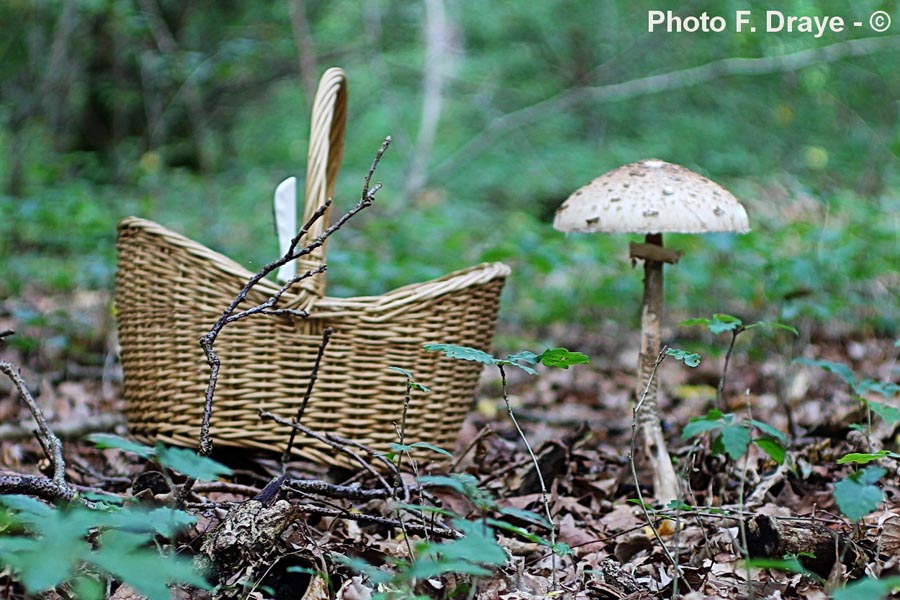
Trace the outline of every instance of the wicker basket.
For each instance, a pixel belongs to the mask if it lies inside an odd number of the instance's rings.
[[[470,405],[481,369],[479,364],[451,360],[422,350],[422,343],[450,343],[490,349],[502,287],[509,272],[507,265],[497,263],[481,265],[373,297],[325,298],[322,274],[287,292],[279,305],[305,308],[311,315],[304,319],[281,315],[257,315],[232,323],[221,332],[215,347],[222,361],[210,429],[214,444],[282,451],[290,434],[285,428],[258,418],[260,408],[291,419],[301,403],[325,327],[333,329],[302,423],[319,432],[339,434],[385,452],[398,439],[394,423],[400,423],[406,379],[389,366],[403,367],[431,389],[430,394],[414,391],[407,415],[406,441],[424,441],[451,450]],[[151,221],[130,217],[120,222],[118,242],[119,260],[115,295],[124,377],[124,395],[130,431],[140,440],[197,445],[209,370],[198,342],[253,274],[234,261]],[[342,71],[332,68],[323,76],[313,109],[306,192],[307,217],[331,194],[340,161],[346,104],[346,82]],[[346,465],[348,461],[320,442],[303,438],[294,450],[297,454],[329,465]],[[249,294],[247,306],[266,300],[279,286],[265,279]],[[324,251],[298,266],[298,272],[321,263]],[[326,220],[309,237],[318,235]]]

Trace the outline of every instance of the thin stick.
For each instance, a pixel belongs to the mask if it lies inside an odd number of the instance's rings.
[[[507,380],[503,364],[497,364],[501,375],[502,395],[509,415],[532,460],[538,479],[540,485],[542,501],[550,530],[552,586],[554,590],[558,588],[556,543],[556,528],[553,522],[548,493],[538,460],[531,447],[515,416],[508,398]]]
[[[636,430],[638,413],[649,392],[653,380],[661,363],[665,360],[667,348],[664,346],[656,358],[645,387],[640,398],[633,409],[632,432],[629,455],[630,467],[640,506],[655,537],[669,560],[673,565],[673,579],[677,579],[679,575],[679,568],[677,560],[671,553],[662,539],[647,509],[640,487],[640,483],[635,464],[635,446],[637,434]]]
[[[732,337],[724,359],[724,363],[722,373],[717,390],[716,401],[716,408],[721,411],[723,407],[722,408],[724,390],[728,368],[737,337],[745,328],[741,326],[731,331]]]
[[[27,385],[17,368],[7,361],[0,361],[0,371],[12,381],[33,417],[37,425],[39,439],[52,466],[53,473],[52,478],[54,483],[62,489],[68,488],[65,478],[65,463],[62,453],[62,444],[50,427],[41,409],[27,389]]]
[[[409,405],[411,401],[411,395],[413,384],[411,377],[407,374],[406,381],[406,385],[401,422],[397,432],[400,449],[397,453],[395,478],[394,483],[394,498],[397,499],[399,490],[402,482],[402,476],[401,469],[404,452],[402,448],[405,440],[405,430]],[[410,562],[414,564],[416,560],[415,556],[403,516],[402,512],[398,511],[397,515],[397,519],[404,537],[404,541],[407,549]]]
[[[258,415],[264,420],[271,420],[282,425],[294,428],[310,437],[328,445],[333,448],[348,455],[361,465],[364,469],[377,478],[384,488],[389,491],[393,490],[392,486],[364,459],[357,453],[350,449],[342,443],[335,441],[328,436],[318,433],[299,423],[285,419],[273,413],[261,410]]]
[[[293,421],[295,423],[300,423],[311,395],[314,384],[317,379],[321,361],[328,343],[333,332],[332,328],[326,327],[323,332],[322,340],[319,346],[313,367],[309,378],[308,383],[302,402],[298,408],[296,416]],[[289,440],[282,457],[282,473],[286,473],[288,463],[295,440],[297,429],[292,427],[290,431],[290,435]]]

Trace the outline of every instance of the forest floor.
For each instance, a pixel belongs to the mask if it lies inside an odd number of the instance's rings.
[[[553,331],[556,344],[590,355],[592,363],[565,369],[542,369],[538,376],[510,372],[508,401],[538,459],[555,532],[522,511],[544,515],[545,503],[533,461],[510,419],[496,373],[486,370],[477,400],[454,449],[453,466],[457,484],[420,488],[411,474],[404,475],[402,488],[411,498],[351,499],[281,489],[285,503],[268,501],[258,506],[294,515],[264,550],[247,546],[219,571],[222,597],[370,598],[374,590],[334,555],[362,558],[376,569],[388,565],[410,574],[409,545],[396,521],[399,500],[441,506],[423,522],[424,531],[459,529],[459,520],[487,524],[507,556],[485,576],[476,576],[474,564],[491,565],[472,546],[447,573],[411,579],[393,576],[381,590],[414,591],[424,597],[529,598],[825,598],[849,581],[864,577],[882,578],[900,573],[900,463],[890,456],[862,465],[837,463],[844,454],[897,451],[896,424],[871,414],[840,378],[821,369],[797,364],[774,350],[756,353],[740,346],[729,368],[721,409],[738,420],[756,419],[788,435],[784,464],[780,465],[754,443],[735,461],[709,439],[716,431],[681,440],[683,428],[714,406],[723,356],[707,356],[696,369],[668,359],[660,368],[661,411],[673,459],[686,484],[681,510],[653,506],[652,476],[646,464],[630,462],[637,335],[611,329],[595,333]],[[63,440],[68,480],[79,486],[160,502],[167,490],[139,491],[137,482],[150,470],[145,460],[119,450],[100,450],[82,440],[86,432],[125,432],[114,333],[107,295],[84,292],[62,300],[40,297],[12,299],[0,304],[0,329],[18,329],[0,348],[0,358],[18,366],[54,430]],[[233,509],[257,495],[281,470],[275,454],[215,455],[236,470],[231,480],[198,487],[188,507],[200,520],[178,543],[182,552],[210,553],[208,540]],[[898,349],[894,341],[834,336],[806,343],[802,356],[842,363],[874,381],[896,381]],[[0,382],[0,470],[38,475],[46,462],[29,426],[30,415],[8,380]],[[835,505],[835,483],[870,465],[886,470],[877,482],[885,500],[855,524]],[[292,479],[379,488],[376,477],[294,461],[288,470]],[[753,555],[776,560],[782,569],[747,565],[741,549],[749,546]],[[7,575],[0,577],[4,598],[22,594]],[[210,598],[209,591],[179,589],[180,598]],[[112,598],[134,598],[133,589],[111,587]],[[420,464],[420,474],[447,475],[447,471]],[[425,562],[446,560],[449,550],[419,559]],[[870,399],[896,405],[898,398],[874,395]],[[407,511],[406,522],[412,528],[420,515]],[[635,502],[641,492],[647,510]]]

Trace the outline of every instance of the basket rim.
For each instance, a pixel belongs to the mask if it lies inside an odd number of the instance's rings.
[[[346,311],[351,312],[364,308],[369,311],[374,309],[387,313],[382,318],[388,318],[409,303],[431,297],[436,297],[474,285],[483,284],[495,279],[508,277],[511,272],[510,267],[503,262],[484,262],[469,267],[453,271],[436,278],[395,288],[380,295],[341,297],[324,296],[313,301],[309,308],[311,318],[315,316],[311,309],[318,308],[327,310],[330,316]],[[165,243],[181,248],[193,256],[207,261],[215,268],[230,276],[236,277],[243,281],[249,280],[255,274],[231,258],[151,220],[130,216],[121,220],[117,228],[120,235],[126,230],[139,230],[163,239]],[[257,284],[257,291],[269,294],[279,292],[280,285],[268,279],[262,279]],[[291,303],[295,294],[288,290],[282,298]]]

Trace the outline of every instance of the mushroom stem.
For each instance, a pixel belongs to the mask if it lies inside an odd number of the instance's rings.
[[[659,502],[666,504],[678,498],[678,481],[666,445],[658,409],[658,387],[656,379],[653,375],[654,366],[660,351],[660,317],[662,310],[663,278],[663,262],[647,258],[645,264],[644,293],[641,324],[642,332],[639,365],[639,377],[638,399],[647,390],[646,396],[637,417],[644,455],[649,459],[653,471],[654,485],[654,495]],[[663,237],[661,233],[646,234],[646,244],[663,248]]]

